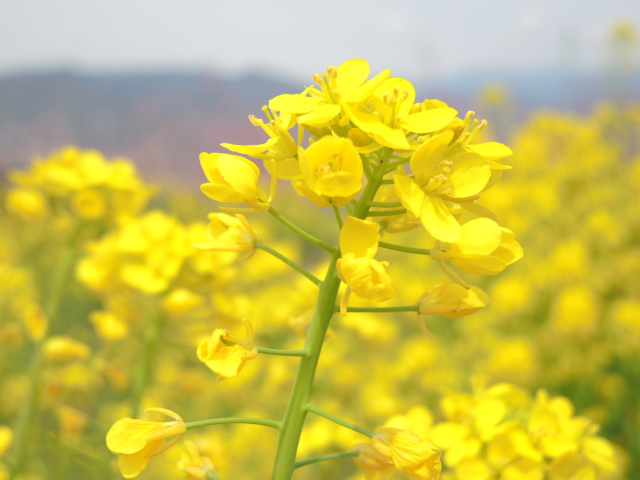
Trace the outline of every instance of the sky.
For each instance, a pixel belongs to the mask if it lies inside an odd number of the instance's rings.
[[[394,75],[417,81],[444,78],[476,71],[553,69],[560,67],[583,70],[596,70],[606,61],[606,41],[613,25],[623,20],[632,24],[640,33],[640,0],[394,0],[325,0],[318,2],[282,0],[4,0],[0,9],[0,75],[55,69],[108,72],[151,70],[194,69],[231,75],[257,71],[276,77],[310,81],[312,74],[354,57],[365,58],[371,63],[373,73],[390,67]]]

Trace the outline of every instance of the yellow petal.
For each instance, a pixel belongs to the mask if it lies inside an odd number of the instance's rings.
[[[473,153],[462,153],[451,158],[452,164],[452,171],[449,175],[449,179],[453,185],[453,192],[448,195],[453,198],[463,198],[472,196],[480,193],[487,184],[491,176],[491,170],[487,161],[478,155]]]
[[[462,255],[474,254],[485,255],[492,253],[499,246],[502,235],[501,227],[497,223],[490,219],[486,218],[476,218],[462,225],[462,233],[460,239],[450,246],[450,254],[455,257]]]
[[[447,126],[456,116],[458,112],[454,109],[449,107],[443,108],[435,108],[408,115],[402,116],[399,123],[400,127],[411,132],[424,134],[433,132],[441,129]]]
[[[379,232],[379,224],[372,222],[361,220],[351,216],[347,216],[346,220],[341,230],[339,240],[342,255],[352,254],[356,257],[373,258],[378,250]]]
[[[397,174],[394,177],[394,184],[396,193],[403,205],[408,211],[412,215],[416,218],[420,218],[420,214],[426,194],[422,190],[413,180],[405,175]]]
[[[318,107],[322,102],[322,98],[316,97],[310,97],[304,94],[283,94],[275,97],[268,102],[269,109],[282,112],[287,112],[297,114],[304,114],[310,112]]]
[[[117,421],[111,428],[107,434],[106,439],[107,446],[113,453],[122,454],[133,454],[142,450],[147,446],[147,437],[165,428],[165,425],[161,423],[128,418],[124,418]]]
[[[467,145],[467,149],[473,152],[478,154],[484,158],[488,160],[494,161],[511,156],[513,155],[513,151],[505,145],[501,143],[495,142],[488,142],[479,144],[471,145]]]
[[[442,242],[451,243],[457,241],[460,237],[462,232],[462,228],[450,211],[445,201],[437,197],[430,195],[425,195],[423,200],[419,217],[426,230],[436,239]]]

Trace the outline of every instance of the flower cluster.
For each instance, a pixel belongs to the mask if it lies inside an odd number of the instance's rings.
[[[201,162],[209,182],[202,186],[203,192],[212,199],[229,203],[245,203],[251,211],[269,211],[277,180],[289,181],[296,192],[319,207],[344,207],[347,216],[341,224],[339,275],[349,289],[342,302],[345,314],[350,291],[362,299],[380,302],[390,299],[396,292],[387,271],[388,262],[375,260],[380,235],[393,232],[392,224],[403,224],[403,231],[421,225],[435,242],[431,254],[448,276],[472,296],[470,300],[451,285],[425,300],[428,306],[420,308],[421,313],[441,313],[460,316],[476,311],[463,305],[470,301],[480,309],[488,303],[488,297],[477,288],[473,289],[447,266],[448,261],[466,273],[492,276],[522,257],[522,250],[511,231],[497,224],[492,214],[478,204],[479,194],[493,186],[507,167],[501,161],[513,153],[505,145],[494,142],[474,143],[474,137],[487,124],[474,119],[471,111],[462,119],[457,117],[457,111],[439,100],[416,101],[415,87],[406,79],[393,77],[388,69],[369,79],[369,64],[363,59],[352,59],[315,77],[316,83],[298,94],[284,94],[271,99],[263,109],[267,121],[251,117],[251,122],[265,130],[270,139],[259,145],[221,145],[228,150],[262,160],[272,178],[269,196],[259,186],[260,169],[249,159],[232,154],[202,153]],[[239,237],[235,248],[245,250],[243,241]],[[379,188],[384,184],[394,185],[391,191]]]

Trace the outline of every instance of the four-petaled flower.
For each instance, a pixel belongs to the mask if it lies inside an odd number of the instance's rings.
[[[435,480],[439,478],[441,470],[441,452],[431,443],[412,433],[398,428],[387,427],[381,429],[372,439],[371,443],[358,445],[359,455],[354,458],[356,465],[363,469],[367,480],[383,480],[391,477],[398,472],[406,473],[411,480]]]
[[[237,377],[244,366],[245,362],[256,357],[258,352],[257,348],[252,343],[253,329],[251,324],[248,320],[244,320],[247,337],[246,341],[233,338],[226,329],[216,329],[210,338],[200,343],[197,349],[197,357],[214,372],[219,375],[219,381],[229,378],[233,378]]]
[[[178,442],[186,431],[185,423],[179,415],[169,410],[162,408],[150,408],[144,412],[157,412],[173,418],[175,421],[165,422],[158,422],[127,418],[119,420],[113,425],[107,434],[106,441],[108,449],[119,456],[119,467],[122,474],[125,478],[134,478],[148,465],[152,458],[162,453]],[[174,437],[167,442],[163,443],[168,437]]]

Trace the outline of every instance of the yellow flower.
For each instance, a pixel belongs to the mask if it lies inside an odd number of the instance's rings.
[[[401,201],[409,213],[420,220],[427,231],[436,239],[443,242],[456,242],[462,234],[462,228],[450,210],[449,203],[475,196],[484,189],[492,173],[487,161],[477,154],[469,152],[461,153],[448,157],[445,153],[453,137],[453,132],[448,130],[429,139],[416,150],[410,160],[411,171],[416,175],[413,179],[401,173],[394,176],[396,191]]]
[[[296,122],[309,128],[330,126],[335,124],[346,125],[349,118],[345,118],[342,106],[344,101],[356,102],[368,98],[375,89],[390,76],[390,70],[386,70],[377,75],[372,80],[367,80],[370,70],[368,62],[361,59],[351,59],[336,67],[329,67],[326,74],[320,75],[316,74],[314,78],[320,88],[320,91],[313,85],[300,94],[288,94],[280,95],[270,100],[269,105],[271,109],[296,115]]]
[[[340,248],[342,255],[337,264],[338,272],[342,281],[359,297],[380,302],[387,300],[396,294],[386,270],[389,262],[379,262],[373,258],[377,252],[379,237],[379,225],[376,223],[358,219],[354,217],[348,216],[340,232]],[[348,298],[348,293],[343,299],[342,310],[344,314]]]
[[[369,135],[381,145],[400,150],[408,150],[412,149],[405,132],[424,134],[437,131],[445,127],[455,118],[457,111],[449,107],[426,108],[417,112],[413,103],[415,99],[415,87],[405,79],[393,77],[386,80],[375,90],[370,98],[363,101],[359,99],[355,102],[344,103],[344,107],[350,119],[356,126]]]
[[[162,453],[175,444],[186,431],[186,427],[181,417],[177,414],[169,410],[161,408],[150,408],[144,412],[159,412],[176,420],[168,422],[157,422],[127,418],[122,419],[116,422],[107,433],[106,440],[107,446],[111,452],[119,455],[119,467],[122,474],[125,478],[132,478],[137,476],[148,464],[152,458]],[[173,438],[163,445],[163,440],[169,437]]]
[[[10,427],[4,426],[0,426],[0,458],[4,455],[11,445],[13,441],[13,432]]]
[[[67,337],[59,336],[54,336],[47,339],[43,348],[44,355],[47,360],[59,362],[64,362],[77,359],[87,359],[91,354],[91,350],[89,346],[83,343]]]
[[[173,290],[162,300],[162,308],[171,315],[181,315],[191,311],[202,304],[204,300],[202,296],[197,294],[186,288],[182,287]]]
[[[200,343],[197,349],[198,358],[214,372],[218,374],[220,382],[226,378],[233,378],[237,377],[244,366],[245,362],[256,357],[258,352],[256,347],[252,345],[252,324],[246,319],[244,322],[248,340],[244,341],[233,338],[226,329],[216,329],[213,333],[210,339]]]
[[[493,220],[486,218],[478,218],[463,224],[460,238],[454,242],[450,243],[437,242],[435,248],[431,250],[431,257],[438,261],[449,260],[460,269],[470,274],[487,275],[493,275],[501,272],[505,267],[523,257],[523,249],[515,239],[513,232],[500,226]]]
[[[299,148],[299,159],[302,175],[307,185],[315,194],[328,197],[332,205],[341,206],[351,201],[361,189],[362,185],[363,168],[360,156],[350,140],[345,138],[332,136],[325,136],[305,149]]]
[[[119,315],[113,312],[107,311],[95,311],[90,314],[90,320],[93,324],[97,334],[103,340],[119,340],[125,338],[129,333],[129,327],[125,320]]]
[[[209,221],[207,228],[208,241],[197,243],[192,246],[201,250],[212,251],[238,252],[245,254],[238,260],[245,260],[252,256],[255,251],[255,243],[257,240],[257,235],[250,224],[243,215],[238,214],[234,216],[222,213],[211,213],[208,215]]]
[[[71,207],[76,214],[82,218],[89,219],[99,219],[105,215],[108,207],[105,195],[99,191],[94,189],[86,189],[74,194],[71,199]]]
[[[460,285],[453,283],[440,283],[425,292],[418,300],[420,315],[427,315],[439,314],[449,318],[457,318],[469,315],[477,311],[486,306],[489,302],[489,298],[487,294],[477,287],[465,288]]]
[[[240,156],[218,153],[201,153],[200,158],[201,165],[209,183],[201,185],[202,192],[209,197],[218,201],[232,203],[245,203],[258,211],[266,211],[270,208],[266,195],[258,186],[258,179],[260,175],[260,170],[253,162]]]
[[[222,142],[221,146],[235,152],[262,159],[265,163],[265,167],[273,177],[290,180],[300,174],[296,157],[298,144],[288,131],[295,125],[295,116],[288,114],[279,115],[264,106],[263,111],[270,122],[266,123],[261,119],[250,114],[249,121],[255,126],[259,126],[268,134],[269,138],[265,143],[254,145],[236,145]]]
[[[404,472],[411,479],[435,480],[439,478],[441,472],[440,451],[429,442],[407,431],[397,428],[387,427],[382,429],[373,438],[371,444],[356,446],[360,453],[354,460],[357,465],[364,470],[367,480],[385,479],[397,472]]]
[[[28,220],[43,218],[48,213],[48,207],[46,198],[39,190],[25,189],[12,189],[7,193],[6,202],[7,211],[23,219]]]
[[[216,474],[216,471],[212,462],[208,457],[201,456],[195,443],[187,440],[184,444],[181,458],[176,466],[185,472],[188,480],[206,480],[211,477],[207,474]]]

